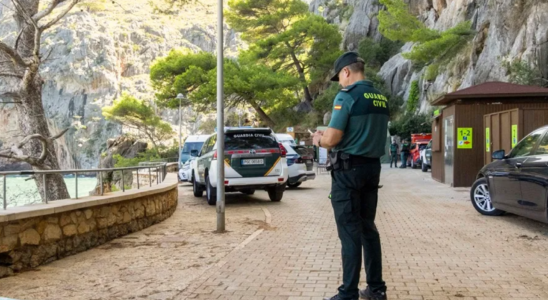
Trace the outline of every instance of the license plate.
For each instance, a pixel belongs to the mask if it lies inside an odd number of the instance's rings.
[[[243,164],[241,165],[263,165],[264,163],[264,159],[242,159],[241,163]]]

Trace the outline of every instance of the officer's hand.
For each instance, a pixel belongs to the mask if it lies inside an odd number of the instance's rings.
[[[318,146],[318,144],[324,133],[324,132],[319,130],[315,132],[313,136],[313,144],[317,146]]]

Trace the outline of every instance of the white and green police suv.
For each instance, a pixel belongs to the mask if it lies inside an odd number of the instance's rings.
[[[278,201],[282,199],[288,177],[288,168],[286,160],[286,149],[277,139],[271,129],[267,128],[225,128],[225,192],[240,192],[251,195],[258,189],[263,189],[267,191],[271,201]],[[205,190],[208,204],[215,205],[216,201],[217,169],[217,136],[215,133],[206,140],[195,162],[192,173],[194,197],[202,197]]]

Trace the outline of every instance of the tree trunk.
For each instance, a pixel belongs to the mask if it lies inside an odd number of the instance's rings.
[[[47,123],[41,99],[41,79],[38,74],[34,80],[25,90],[21,97],[22,104],[16,106],[18,117],[19,128],[23,135],[40,134],[46,137],[51,136]],[[47,190],[47,200],[54,200],[70,198],[65,182],[61,174],[52,174],[46,176],[46,184],[44,187],[42,175],[37,176],[35,180],[42,199],[45,199]],[[33,166],[33,170],[42,170],[46,169],[59,170],[60,168],[55,149],[54,142],[47,143],[47,157],[44,162],[44,166]],[[42,151],[42,144],[37,140],[31,140],[25,148],[29,156],[39,156]]]
[[[301,64],[293,50],[291,50],[291,55],[295,68],[296,68],[299,75],[300,80],[303,82],[304,86],[303,90],[305,99],[308,103],[312,104],[313,99],[312,98],[308,85],[306,81],[306,77],[304,73],[304,69],[302,68]],[[286,43],[287,47],[293,48],[288,44],[290,43]]]
[[[266,123],[269,127],[273,129],[274,128],[276,124],[275,123],[262,109],[256,102],[251,102],[252,107],[256,110],[259,115],[260,119]]]
[[[35,49],[35,36],[36,30],[34,26],[25,21],[24,16],[18,13],[14,16],[21,31],[21,38],[16,50],[19,55],[24,58],[35,57],[35,61],[27,68],[25,76],[21,85],[20,98],[21,104],[16,105],[16,109],[18,114],[18,122],[20,131],[25,135],[39,134],[45,137],[51,137],[44,110],[42,100],[42,86],[43,82],[39,72],[39,59],[34,55]],[[42,199],[45,199],[47,190],[47,199],[52,200],[65,199],[70,198],[65,182],[61,174],[46,175],[46,182],[44,187],[42,175],[37,176],[35,180]],[[60,168],[55,149],[54,142],[47,143],[47,157],[42,166],[33,166],[33,170],[42,170],[46,169],[59,170]],[[42,151],[42,146],[40,142],[36,140],[31,140],[25,147],[26,154],[35,157],[39,157]],[[28,14],[35,15],[38,11],[38,1],[34,0],[20,1],[26,9]]]

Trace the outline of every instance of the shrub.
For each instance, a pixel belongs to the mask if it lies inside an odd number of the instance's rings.
[[[427,67],[424,78],[428,81],[434,81],[438,75],[439,73],[439,64],[435,63],[433,64],[431,64]]]
[[[413,113],[416,111],[419,101],[420,97],[419,84],[420,83],[416,80],[411,83],[410,93],[407,102],[407,112],[409,113]]]
[[[361,40],[359,44],[358,49],[359,56],[365,60],[367,66],[374,68],[378,68],[381,66],[393,56],[398,53],[403,44],[398,41],[392,41],[388,39],[384,38],[379,42],[377,42],[370,38],[366,38]]]
[[[534,85],[543,87],[548,86],[548,80],[543,78],[539,67],[535,63],[532,67],[528,62],[521,60],[517,59],[512,61],[503,61],[503,65],[506,69],[509,76],[509,80],[513,83],[525,85]]]
[[[395,121],[391,122],[389,129],[390,135],[395,135],[408,139],[410,138],[412,133],[427,133],[431,132],[431,119],[429,115],[425,114],[417,114],[419,115],[411,114],[405,114]]]

